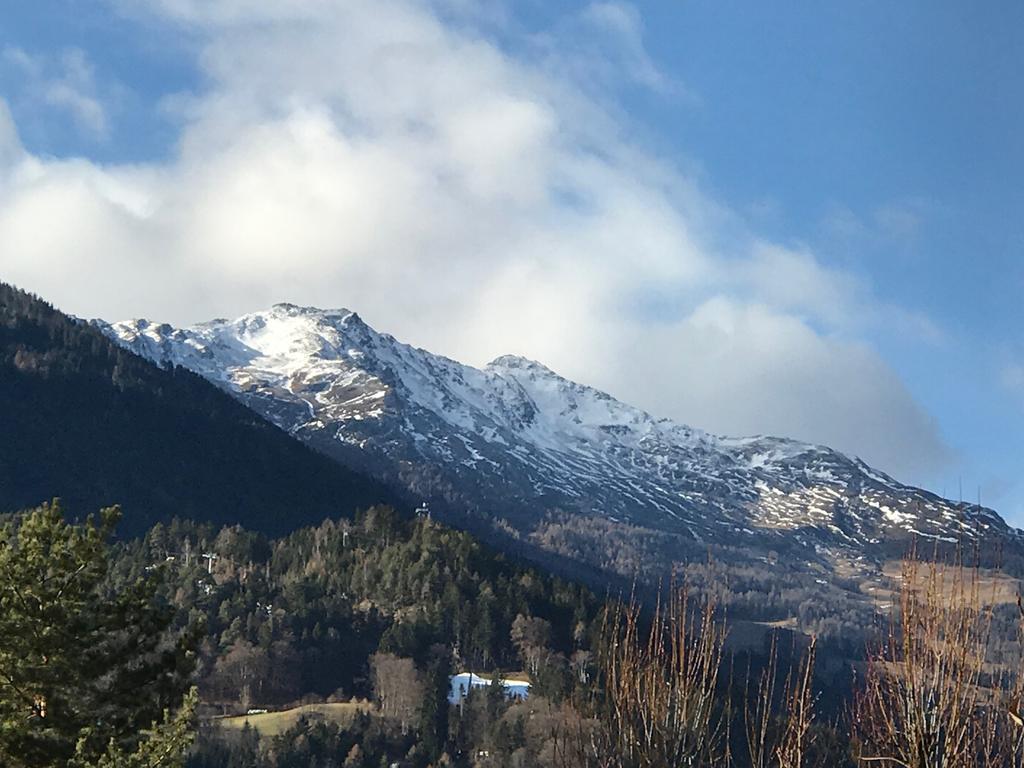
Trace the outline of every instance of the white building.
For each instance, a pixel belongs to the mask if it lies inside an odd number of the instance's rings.
[[[493,679],[480,676],[470,672],[466,672],[455,675],[451,678],[451,685],[448,700],[451,704],[460,704],[472,688],[485,688],[491,685]],[[506,699],[525,699],[529,696],[530,682],[523,680],[509,680],[501,679],[501,683],[504,688]]]

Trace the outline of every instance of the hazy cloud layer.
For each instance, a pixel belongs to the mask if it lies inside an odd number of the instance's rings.
[[[11,80],[21,83],[19,93],[33,110],[68,114],[80,132],[94,139],[105,139],[108,134],[108,116],[97,90],[94,71],[87,56],[80,49],[69,49],[54,57],[32,55],[18,47],[7,47],[0,50],[0,66],[9,73]]]
[[[634,85],[685,95],[685,86],[667,81],[642,48],[642,21],[630,6],[603,2],[512,53],[482,31],[502,23],[502,14],[463,14],[457,1],[438,7],[404,1],[268,3],[239,0],[166,0],[161,4],[120,2],[121,12],[158,15],[156,23],[179,25],[198,38],[204,89],[165,100],[182,124],[179,149],[167,163],[129,166],[26,156],[4,108],[0,107],[0,274],[78,314],[115,319],[138,315],[180,323],[236,314],[279,301],[349,307],[400,338],[476,364],[505,352],[527,354],[576,379],[597,385],[655,412],[718,432],[784,434],[841,447],[897,473],[932,469],[947,456],[937,429],[886,364],[861,338],[882,323],[916,330],[928,321],[879,304],[855,276],[827,268],[810,252],[760,240],[736,214],[704,195],[690,179],[632,141],[599,51],[560,39],[583,26],[596,27]]]

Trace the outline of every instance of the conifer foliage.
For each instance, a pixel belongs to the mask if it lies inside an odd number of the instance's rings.
[[[163,369],[114,344],[92,325],[68,316],[34,296],[0,282],[0,512],[14,512],[60,495],[70,512],[80,515],[117,502],[125,512],[120,535],[139,535],[157,521],[179,516],[220,523],[243,523],[269,534],[281,534],[328,517],[344,516],[394,496],[383,486],[309,449],[202,378],[182,368]]]
[[[107,588],[108,539],[121,513],[112,507],[78,525],[67,523],[57,502],[27,512],[0,530],[0,764],[12,768],[86,767],[111,768],[152,768],[177,765],[189,740],[193,696],[186,694],[197,632],[170,632],[174,610],[155,598],[159,574],[155,572],[116,591]]]

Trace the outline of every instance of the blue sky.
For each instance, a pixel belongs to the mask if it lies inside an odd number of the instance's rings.
[[[1002,494],[1022,524],[1018,465],[1024,446],[1020,388],[1004,386],[1004,370],[1020,354],[1021,296],[1024,281],[1024,109],[1024,6],[1018,3],[725,3],[661,3],[644,8],[649,55],[703,96],[698,110],[668,109],[659,100],[638,105],[652,124],[670,125],[674,149],[698,163],[707,185],[735,207],[766,210],[758,225],[782,239],[796,238],[811,243],[817,252],[866,276],[881,297],[928,314],[949,339],[938,346],[902,343],[897,334],[881,333],[872,340],[937,420],[957,454],[955,469],[934,483],[954,494],[962,474],[966,497],[981,493],[995,504]],[[887,210],[908,217],[888,230],[879,217]],[[834,225],[849,218],[850,228]]]
[[[90,3],[44,0],[7,8],[0,29],[0,97],[9,109],[14,160],[0,174],[0,274],[38,291],[74,313],[111,319],[140,314],[183,323],[245,311],[276,300],[352,306],[385,331],[474,363],[506,351],[526,353],[638,404],[715,431],[779,432],[853,451],[907,480],[984,501],[1024,525],[1024,488],[1016,468],[1024,446],[1024,359],[1018,298],[1024,285],[1024,98],[1024,7],[1017,3],[523,3],[409,2],[296,4],[294,13],[243,0]]]

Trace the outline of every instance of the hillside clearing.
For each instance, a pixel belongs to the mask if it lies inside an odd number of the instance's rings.
[[[220,718],[215,721],[220,727],[230,730],[240,730],[248,723],[265,737],[275,736],[284,732],[294,725],[304,716],[308,719],[330,720],[342,724],[348,724],[358,712],[373,712],[373,706],[367,701],[353,701],[349,702],[314,704],[304,705],[287,710]]]

